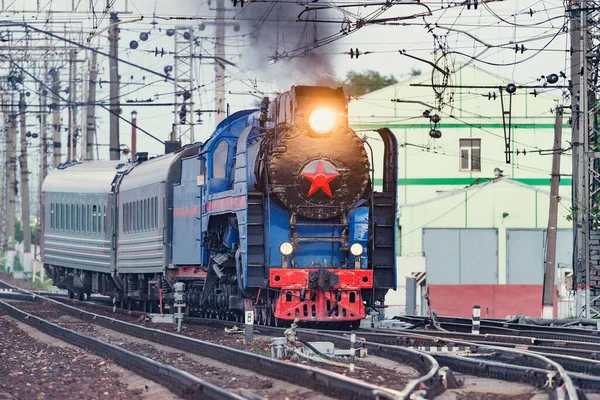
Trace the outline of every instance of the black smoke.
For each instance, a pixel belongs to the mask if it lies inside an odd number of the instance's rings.
[[[242,66],[255,70],[277,82],[280,90],[288,90],[291,85],[308,84],[315,84],[327,77],[332,77],[334,72],[332,56],[338,46],[334,43],[323,44],[339,34],[341,26],[337,23],[296,21],[299,15],[306,7],[295,4],[274,2],[270,3],[246,3],[242,9],[235,7],[236,14],[234,18],[241,26],[240,33],[244,34],[246,40],[251,46],[242,52]],[[330,10],[304,12],[301,19],[326,20],[341,20],[341,15]]]

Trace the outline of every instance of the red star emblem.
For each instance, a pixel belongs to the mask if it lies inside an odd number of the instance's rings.
[[[331,189],[329,183],[340,175],[340,174],[336,172],[332,173],[326,173],[322,161],[319,161],[317,167],[316,172],[312,173],[303,172],[301,175],[305,178],[311,182],[311,186],[308,192],[308,196],[310,196],[319,190],[321,190],[325,193],[330,197],[332,197]]]

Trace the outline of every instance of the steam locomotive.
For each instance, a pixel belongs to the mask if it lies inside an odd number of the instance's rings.
[[[376,190],[373,152],[367,142],[348,126],[347,101],[342,89],[311,86],[296,86],[272,100],[264,98],[259,109],[235,112],[220,123],[206,142],[189,145],[171,153],[149,159],[143,152],[131,161],[90,161],[65,163],[48,176],[43,185],[43,222],[42,249],[44,268],[56,286],[67,289],[72,297],[82,298],[96,292],[116,298],[123,307],[138,307],[146,311],[173,310],[176,289],[182,289],[187,312],[207,317],[241,319],[244,311],[253,310],[257,323],[279,325],[298,319],[303,322],[358,324],[369,312],[383,307],[386,292],[396,287],[395,229],[397,192],[397,141],[389,129],[378,130],[383,146],[380,190]]]

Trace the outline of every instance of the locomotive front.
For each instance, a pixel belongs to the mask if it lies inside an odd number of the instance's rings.
[[[257,177],[260,186],[273,200],[266,206],[270,245],[279,251],[271,251],[269,286],[281,292],[274,302],[274,315],[277,319],[328,322],[357,322],[366,316],[364,301],[373,290],[373,271],[369,264],[369,225],[372,195],[371,168],[363,140],[348,126],[347,103],[342,89],[331,89],[323,87],[297,86],[277,97],[271,105],[269,115],[270,126],[262,143],[262,157],[264,161]]]

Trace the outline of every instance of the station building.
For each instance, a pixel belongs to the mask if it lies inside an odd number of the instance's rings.
[[[440,315],[470,316],[473,305],[480,305],[482,317],[499,318],[520,314],[539,317],[541,313],[547,226],[548,222],[553,141],[557,106],[562,104],[560,89],[534,89],[518,88],[521,83],[491,75],[473,66],[463,66],[446,83],[446,90],[433,90],[431,71],[350,101],[349,116],[352,128],[372,138],[375,165],[378,170],[381,149],[372,130],[384,127],[392,129],[399,142],[398,218],[397,225],[398,290],[388,295],[386,315],[427,314],[426,292],[432,309]],[[568,289],[572,260],[572,225],[568,218],[571,205],[571,152],[566,151],[561,154],[557,240],[555,316],[569,316],[573,309],[573,295]],[[406,309],[405,277],[415,277],[418,284],[415,309]],[[562,128],[562,149],[569,149],[571,138],[569,123],[570,113],[565,110]],[[511,96],[505,89],[508,84],[516,84],[517,90]],[[442,133],[440,138],[430,137],[432,128]],[[526,85],[543,85],[544,80],[534,81]],[[435,113],[441,118],[437,124],[433,124]],[[433,76],[433,82],[440,83],[439,76]]]

